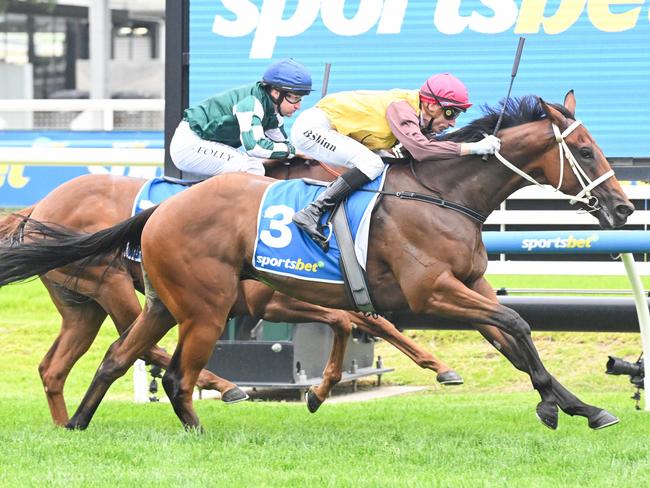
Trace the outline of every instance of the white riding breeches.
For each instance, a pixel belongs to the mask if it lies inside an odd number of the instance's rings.
[[[205,140],[198,136],[190,127],[187,121],[181,121],[172,138],[170,145],[170,155],[174,164],[179,170],[208,176],[212,176],[225,173],[242,172],[260,175],[264,175],[265,171],[262,160],[248,155],[228,145],[218,142]]]
[[[314,107],[303,111],[294,122],[291,133],[291,140],[297,149],[312,158],[328,163],[357,168],[372,180],[379,176],[383,172],[384,164],[380,157],[367,147],[353,139],[337,132],[332,126],[326,113],[318,108]]]

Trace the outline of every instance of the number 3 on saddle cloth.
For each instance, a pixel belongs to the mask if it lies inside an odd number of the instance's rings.
[[[303,208],[324,190],[323,186],[309,184],[298,179],[273,183],[265,192],[258,215],[257,238],[253,260],[254,268],[268,272],[307,280],[343,284],[344,280],[339,265],[340,252],[335,235],[330,240],[330,251],[326,253],[294,225],[291,218],[295,212]],[[360,265],[365,269],[369,228],[371,213],[378,196],[374,191],[383,189],[385,170],[380,177],[365,185],[363,189],[375,190],[371,192],[359,191],[352,194],[344,203],[355,248],[355,254]],[[172,183],[161,178],[153,178],[144,184],[134,199],[132,215],[158,204],[189,187],[184,184]],[[126,258],[136,261],[142,261],[140,252],[127,251]],[[323,223],[329,218],[329,212],[322,218]]]
[[[266,272],[306,280],[342,284],[344,280],[339,265],[340,251],[335,234],[330,239],[329,251],[325,253],[311,238],[301,231],[292,221],[293,214],[303,208],[316,198],[326,188],[318,185],[309,184],[301,180],[277,181],[268,187],[263,197],[258,215],[257,238],[252,264],[255,269]],[[366,265],[368,236],[372,210],[379,195],[376,191],[383,188],[385,171],[378,178],[361,188],[373,191],[355,191],[344,203],[357,259],[363,269]],[[330,215],[328,211],[320,222],[326,222]]]

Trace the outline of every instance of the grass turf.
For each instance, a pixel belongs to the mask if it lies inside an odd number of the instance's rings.
[[[587,428],[585,419],[561,415],[558,432],[547,431],[533,416],[538,399],[525,376],[516,371],[474,332],[407,331],[423,345],[440,355],[463,375],[467,384],[453,389],[436,386],[432,374],[419,369],[381,342],[377,348],[387,364],[398,369],[383,380],[399,384],[428,384],[432,388],[424,393],[357,404],[326,404],[313,416],[300,404],[257,402],[227,406],[217,401],[197,401],[196,408],[208,432],[203,435],[185,434],[168,403],[139,405],[131,403],[130,374],[115,384],[86,432],[68,432],[52,426],[36,367],[57,333],[58,316],[38,282],[0,289],[0,368],[4,373],[0,379],[0,486],[170,486],[296,486],[308,483],[319,486],[554,486],[645,486],[650,480],[649,418],[647,412],[636,412],[629,397],[633,391],[626,378],[603,375],[607,353],[634,359],[641,349],[638,334],[533,334],[543,360],[556,376],[586,401],[600,405],[621,416],[621,424],[595,433]],[[108,345],[116,338],[111,323],[106,323],[90,351],[73,370],[65,390],[72,410],[78,403]],[[563,281],[556,277],[528,279],[524,284],[517,276],[505,282],[511,287],[627,288],[625,277]],[[164,343],[173,347],[173,333]],[[500,277],[491,281],[498,287]]]

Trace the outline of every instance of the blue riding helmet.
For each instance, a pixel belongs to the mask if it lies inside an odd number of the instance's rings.
[[[312,79],[310,74],[304,66],[291,58],[287,58],[272,64],[267,68],[263,75],[262,80],[265,84],[272,86],[282,91],[288,91],[300,95],[308,95],[312,90]]]

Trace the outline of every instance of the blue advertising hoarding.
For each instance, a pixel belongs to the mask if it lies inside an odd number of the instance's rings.
[[[456,0],[191,0],[190,5],[190,105],[217,92],[258,79],[270,61],[291,56],[311,69],[317,86],[321,82],[324,64],[332,63],[329,92],[362,89],[418,88],[427,76],[437,72],[452,72],[466,83],[475,106],[459,120],[459,126],[480,115],[479,105],[496,103],[506,95],[519,35],[527,38],[512,95],[536,94],[550,102],[561,102],[568,90],[575,89],[578,114],[608,157],[650,157],[649,129],[650,69],[650,0]],[[317,91],[304,101],[303,108],[313,105],[320,97]]]
[[[0,164],[0,207],[21,207],[34,204],[58,186],[76,177],[89,173],[123,175],[151,178],[162,175],[162,168],[155,167],[95,166],[40,166],[24,165],[17,161]],[[0,131],[0,153],[3,147],[32,147],[37,151],[46,151],[50,148],[95,148],[99,151],[108,148],[164,148],[163,133],[155,131]]]
[[[519,36],[527,38],[512,95],[536,94],[551,102],[561,102],[568,89],[576,90],[577,113],[609,158],[650,158],[649,128],[650,70],[650,0],[190,0],[189,5],[189,104],[195,103],[222,90],[257,80],[271,61],[292,56],[309,67],[317,88],[321,83],[325,63],[332,63],[329,92],[358,89],[418,88],[431,73],[448,71],[467,83],[474,106],[458,120],[458,127],[480,115],[480,104],[496,104],[507,92],[513,59]],[[103,166],[52,167],[22,166],[18,162],[0,165],[0,207],[32,205],[55,187],[76,176],[92,172],[154,177],[163,171],[158,168]],[[163,148],[163,133],[26,132],[0,131],[0,146],[25,147],[137,147]],[[319,98],[318,90],[303,102],[303,109],[313,105]]]

